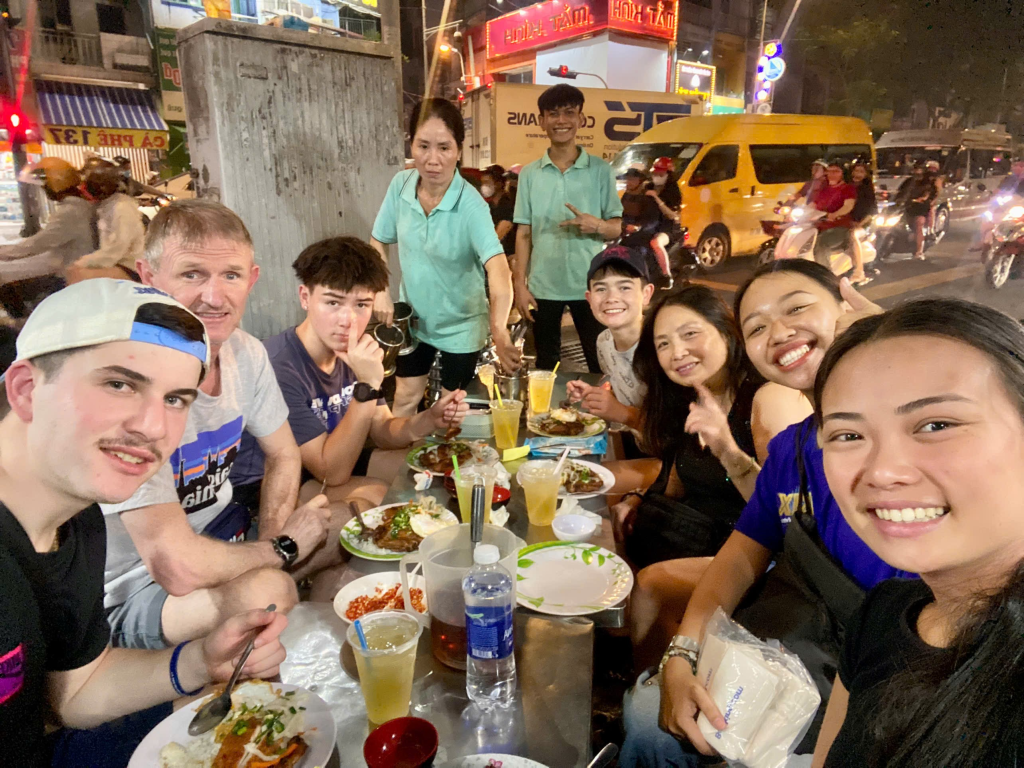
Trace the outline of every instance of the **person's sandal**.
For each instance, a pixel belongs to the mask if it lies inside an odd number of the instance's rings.
[[[874,278],[870,276],[864,275],[859,277],[852,277],[850,280],[851,284],[855,286],[861,286],[871,282]]]

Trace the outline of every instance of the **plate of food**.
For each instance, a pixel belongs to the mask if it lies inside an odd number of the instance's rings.
[[[562,487],[559,492],[559,497],[573,496],[578,499],[590,498],[600,494],[608,493],[615,484],[615,475],[606,467],[597,463],[585,461],[576,461],[571,459],[566,461],[562,474]],[[533,462],[526,462],[520,467],[519,472],[525,467]],[[519,481],[519,473],[516,480]]]
[[[451,440],[451,441],[421,446],[413,449],[407,455],[407,465],[415,472],[429,471],[435,474],[443,474],[454,469],[453,455],[458,458],[460,466],[466,466],[475,463],[492,464],[500,459],[499,452],[484,441],[474,440]]]
[[[457,758],[445,764],[442,768],[547,768],[544,764],[519,756],[500,754],[480,754]]]
[[[214,729],[198,737],[188,736],[187,728],[196,712],[210,697],[200,699],[174,712],[149,733],[132,755],[128,768],[213,768],[217,766],[266,766],[270,768],[316,768],[326,765],[335,746],[336,728],[333,717],[325,702],[313,693],[291,685],[252,680],[238,685],[231,694],[232,708],[225,720]]]
[[[385,610],[405,610],[404,597],[402,591],[400,574],[396,572],[387,572],[366,575],[345,585],[334,598],[334,608],[338,616],[347,623],[374,611]],[[410,578],[410,596],[414,609],[423,615],[427,612],[425,588],[425,580],[422,575],[416,574]]]
[[[370,530],[364,533],[357,519],[353,518],[341,529],[340,542],[343,548],[359,558],[381,561],[397,561],[406,553],[417,551],[421,541],[438,530],[459,523],[459,517],[439,504],[433,497],[425,496],[406,502],[377,507],[361,514]]]
[[[519,605],[546,614],[561,616],[580,616],[596,613],[616,605],[628,596],[634,584],[634,578],[630,567],[615,554],[601,547],[584,543],[555,541],[535,544],[520,550],[517,565],[516,597]]]
[[[560,408],[553,410],[546,414],[535,415],[528,420],[528,427],[531,432],[546,437],[591,437],[601,434],[607,427],[606,421],[597,416],[568,408]]]

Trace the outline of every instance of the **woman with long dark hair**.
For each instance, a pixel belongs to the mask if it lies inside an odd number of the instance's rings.
[[[1024,760],[1024,512],[1024,331],[1017,321],[993,309],[960,299],[918,300],[854,324],[827,352],[815,385],[826,475],[848,525],[888,564],[921,574],[921,581],[881,583],[868,596],[848,628],[837,679],[815,754],[815,765],[905,768],[1015,766]]]
[[[409,128],[414,168],[399,172],[392,181],[373,226],[371,244],[388,264],[386,244],[397,244],[402,276],[400,292],[403,301],[411,305],[418,320],[411,332],[418,343],[414,351],[399,357],[393,413],[397,416],[415,416],[436,354],[440,352],[443,393],[463,389],[474,377],[478,353],[486,345],[489,329],[503,366],[510,371],[519,367],[519,353],[510,340],[507,323],[512,303],[511,271],[503,247],[496,234],[487,203],[458,171],[466,131],[460,111],[445,99],[427,99],[413,108]],[[380,292],[374,308],[387,323],[394,314],[388,291]]]

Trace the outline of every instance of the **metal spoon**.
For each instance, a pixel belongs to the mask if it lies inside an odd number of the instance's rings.
[[[603,748],[599,752],[588,765],[587,768],[607,768],[618,754],[618,747],[614,744],[609,743]]]
[[[230,695],[244,665],[252,651],[258,631],[255,631],[244,649],[237,665],[222,694],[202,706],[193,718],[188,727],[189,736],[199,736],[211,730],[221,723],[231,710],[231,700]],[[276,611],[276,604],[271,604],[266,609],[267,613]]]

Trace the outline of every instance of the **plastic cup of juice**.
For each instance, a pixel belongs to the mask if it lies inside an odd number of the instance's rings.
[[[409,712],[418,642],[423,627],[416,618],[407,613],[396,611],[381,611],[364,615],[360,620],[368,648],[363,650],[354,623],[348,629],[346,637],[353,650],[371,729],[393,719],[406,716]]]
[[[505,400],[501,402],[493,399],[490,404],[496,447],[502,451],[517,447],[518,442],[519,424],[523,403],[517,400]]]
[[[472,493],[475,482],[478,478],[482,479],[485,487],[485,513],[484,520],[485,524],[490,524],[494,487],[497,476],[497,470],[492,466],[472,465],[460,468],[460,477],[453,474],[462,520],[467,523],[471,521],[472,503]]]
[[[548,413],[551,409],[551,401],[556,374],[552,371],[530,371],[529,376],[529,393],[530,409],[533,414]]]
[[[556,471],[557,461],[535,461],[524,465],[519,471],[519,481],[525,495],[529,522],[535,526],[550,526],[555,516],[559,491],[561,487],[561,473]]]

